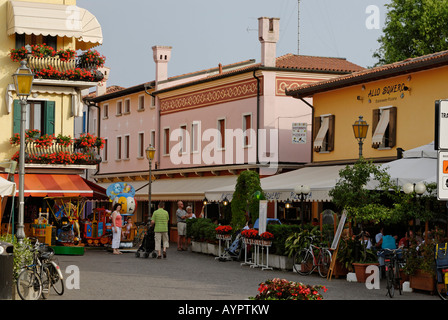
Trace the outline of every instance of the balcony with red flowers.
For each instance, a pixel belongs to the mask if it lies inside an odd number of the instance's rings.
[[[71,166],[78,169],[94,169],[101,161],[100,151],[104,148],[105,140],[88,133],[82,134],[79,138],[73,139],[69,136],[60,135],[56,136],[47,134],[41,135],[40,130],[27,130],[25,144],[25,159],[26,167],[30,168],[35,167],[41,168],[46,167],[50,168]],[[9,141],[12,146],[20,146],[20,134],[15,134]],[[18,161],[19,155],[19,151],[17,151],[10,160]]]

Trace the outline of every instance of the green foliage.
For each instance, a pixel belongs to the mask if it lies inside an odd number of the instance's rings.
[[[240,230],[246,225],[246,212],[250,213],[250,218],[253,224],[259,216],[259,201],[265,198],[261,186],[259,175],[256,171],[245,170],[238,177],[231,204],[232,217],[231,220],[231,225],[234,230]]]
[[[333,199],[333,203],[341,209],[345,209],[347,213],[347,217],[355,220],[359,222],[366,222],[370,221],[375,222],[391,223],[403,220],[403,212],[396,209],[394,205],[388,206],[387,202],[395,202],[399,193],[399,188],[391,182],[390,176],[385,169],[363,159],[359,159],[353,166],[347,166],[339,172],[340,178],[333,189],[328,193]],[[376,190],[369,190],[364,187],[369,183],[373,182],[377,183]]]
[[[316,226],[312,228],[305,228],[298,232],[292,234],[286,239],[285,246],[285,252],[288,257],[292,257],[299,250],[303,248],[307,248],[310,244],[311,238],[313,238],[313,244],[317,246],[321,246],[321,233],[319,228],[320,227]]]
[[[187,237],[191,238],[195,241],[199,241],[204,242],[204,241],[211,242],[215,242],[216,236],[215,230],[217,225],[213,223],[211,219],[205,218],[194,218],[187,220]]]
[[[287,255],[285,246],[286,240],[290,235],[294,233],[298,233],[301,229],[301,225],[290,225],[268,224],[266,230],[274,235],[274,238],[272,242],[272,246],[270,249],[270,253],[280,255]]]
[[[345,268],[351,272],[353,271],[353,263],[359,263],[378,262],[378,258],[376,254],[370,249],[365,249],[363,245],[360,240],[347,238],[345,239],[341,239],[339,246],[337,255],[337,259]]]
[[[14,279],[18,279],[17,278],[23,266],[32,263],[32,258],[33,258],[31,250],[30,251],[31,246],[31,242],[29,238],[25,238],[22,244],[19,244],[16,237],[9,234],[4,235],[0,235],[0,241],[1,241],[13,244],[14,248],[14,254],[13,269]]]
[[[435,248],[435,244],[432,240],[428,239],[425,243],[419,245],[415,239],[411,239],[410,248],[404,252],[404,256],[406,260],[406,264],[403,271],[407,274],[412,275],[416,273],[418,269],[419,270],[432,275],[435,275],[435,261],[434,256]]]
[[[378,40],[380,47],[372,56],[379,59],[378,65],[388,64],[407,59],[446,50],[448,49],[448,29],[445,22],[448,21],[448,0],[393,0],[385,6],[389,10],[387,14],[383,34]]]

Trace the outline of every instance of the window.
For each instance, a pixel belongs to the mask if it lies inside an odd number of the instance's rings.
[[[165,128],[164,131],[164,147],[163,151],[164,155],[168,155],[170,150],[169,151],[170,142],[169,144],[170,134],[170,130],[169,128]]]
[[[103,119],[107,119],[108,117],[109,110],[109,106],[108,104],[104,104],[103,107]]]
[[[243,144],[245,147],[250,146],[251,142],[250,137],[251,139],[251,134],[250,130],[252,129],[252,115],[250,114],[246,114],[244,115],[243,116],[243,140],[244,138]]]
[[[122,137],[117,137],[116,154],[116,158],[117,160],[121,160],[122,158]]]
[[[108,160],[108,139],[105,138],[104,141],[105,141],[103,149],[103,162],[107,162]]]
[[[55,133],[55,101],[28,101],[26,117],[25,130],[35,129],[41,131],[41,134],[47,134],[51,135]],[[16,133],[20,133],[21,111],[20,100],[14,100],[14,111],[13,130],[14,134]]]
[[[129,135],[125,135],[124,138],[124,159],[129,159],[130,157],[130,137]]]
[[[144,95],[140,96],[138,98],[138,110],[140,111],[145,109],[145,101],[144,97],[145,99]]]
[[[199,151],[199,147],[200,137],[199,138],[200,130],[200,122],[198,121],[196,121],[192,123],[191,136],[191,144],[192,152],[197,152]]]
[[[156,138],[156,134],[155,130],[151,130],[150,135],[150,142],[151,146],[155,147]]]
[[[57,37],[55,36],[46,36],[38,35],[30,34],[32,35],[20,34],[16,34],[16,49],[22,48],[26,45],[33,45],[44,44],[44,42],[47,46],[51,47],[56,50],[57,48]]]
[[[126,114],[129,114],[131,110],[131,101],[130,99],[126,99],[124,102],[124,111],[122,111]]]
[[[389,106],[373,110],[372,127],[372,147],[378,149],[387,148],[391,148],[395,146],[396,142],[396,130],[397,112],[397,108]]]
[[[313,146],[315,152],[326,152],[334,150],[334,139],[335,115],[322,115],[314,118],[314,142]]]
[[[218,119],[218,125],[219,137],[218,148],[224,149],[225,147],[225,119]]]
[[[142,132],[138,133],[138,157],[143,159],[145,150],[144,141],[144,134],[145,133]]]
[[[122,101],[117,101],[116,106],[116,114],[117,116],[121,116],[123,111],[122,108],[122,103],[123,105]]]
[[[151,95],[150,98],[151,96],[151,106],[152,108],[155,107],[156,103],[155,97]]]

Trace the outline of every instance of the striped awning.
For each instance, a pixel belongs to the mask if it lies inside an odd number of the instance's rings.
[[[34,197],[86,197],[91,198],[100,196],[106,194],[105,190],[98,185],[94,188],[90,185],[94,183],[87,183],[85,179],[78,175],[60,174],[25,174],[25,184],[24,193],[25,197],[31,196]],[[19,180],[19,175],[15,173],[14,180],[16,182],[17,188],[16,196],[18,196]],[[4,177],[7,175],[3,174],[1,175]]]
[[[77,49],[85,49],[102,44],[103,40],[102,29],[98,21],[94,15],[85,9],[75,6],[34,2],[18,1],[9,1],[7,15],[7,34],[10,35],[15,33],[20,34],[67,37],[70,38],[74,37],[77,41]]]

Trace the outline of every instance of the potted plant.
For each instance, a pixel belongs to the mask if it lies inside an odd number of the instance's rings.
[[[75,58],[76,54],[75,50],[69,49],[65,49],[61,50],[58,50],[56,53],[56,55],[60,57],[58,58],[62,61],[67,61],[71,60]]]
[[[97,51],[93,49],[90,49],[86,51],[80,56],[79,57],[79,63],[80,67],[85,68],[97,69],[104,66],[105,62],[105,57],[103,56]]]
[[[327,291],[326,287],[319,285],[313,285],[315,286],[308,285],[298,282],[289,281],[285,279],[274,278],[259,284],[258,293],[256,297],[251,297],[248,299],[255,300],[322,300],[323,296],[319,292],[320,290]]]
[[[422,244],[419,244],[414,238],[411,239],[409,248],[405,251],[404,255],[406,262],[404,269],[405,274],[409,275],[410,287],[414,289],[433,292],[435,289],[435,272],[434,249],[435,243],[431,240],[426,241]]]
[[[61,146],[66,147],[68,147],[72,145],[72,140],[70,136],[65,136],[61,134],[57,134],[59,135],[55,138],[56,143]]]

